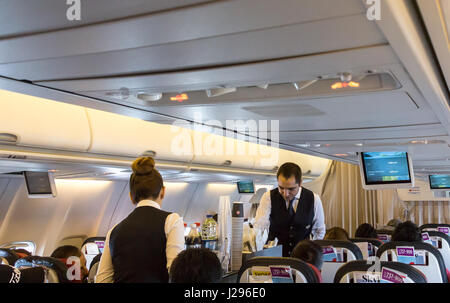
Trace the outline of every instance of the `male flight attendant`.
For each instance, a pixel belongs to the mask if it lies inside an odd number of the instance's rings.
[[[290,257],[292,251],[298,242],[309,238],[312,233],[314,239],[323,239],[326,231],[324,220],[324,214],[321,200],[319,196],[306,188],[301,187],[302,181],[302,173],[300,167],[294,163],[287,162],[280,167],[277,173],[278,188],[265,193],[262,197],[256,213],[255,223],[254,227],[262,229],[269,227],[269,233],[268,240],[271,241],[276,237],[283,246],[283,257]]]

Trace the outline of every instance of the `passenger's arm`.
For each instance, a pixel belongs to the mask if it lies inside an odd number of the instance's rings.
[[[167,218],[165,224],[165,230],[167,242],[166,243],[166,248],[167,268],[169,272],[170,268],[173,261],[177,256],[184,248],[185,241],[184,234],[184,223],[181,217],[176,213],[171,213]]]
[[[266,228],[269,228],[270,224],[270,220],[269,219],[271,211],[270,191],[265,193],[262,195],[258,208],[256,212],[254,228],[257,228],[263,230]]]
[[[323,208],[321,199],[320,198],[317,194],[314,194],[314,215],[312,231],[314,241],[315,240],[320,240],[324,238],[326,231],[325,221]]]
[[[114,281],[114,270],[111,257],[109,246],[109,241],[111,230],[110,230],[107,235],[106,237],[104,249],[99,263],[97,275],[95,277],[95,283],[113,283]]]

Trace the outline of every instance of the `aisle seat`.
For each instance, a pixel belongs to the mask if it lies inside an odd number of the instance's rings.
[[[268,270],[270,266],[289,266],[291,270],[291,274],[293,279],[292,283],[321,283],[321,278],[320,271],[315,267],[301,260],[296,258],[280,257],[253,257],[244,262],[240,269],[238,273],[237,279],[237,283],[247,283],[251,282],[251,278],[253,271],[256,267],[264,267]]]
[[[398,261],[397,251],[397,247],[403,246],[404,247],[414,247],[415,252],[422,253],[425,255],[424,265],[416,264],[412,264],[412,266],[421,271],[426,277],[429,283],[447,283],[447,278],[445,264],[444,260],[440,252],[430,244],[422,242],[415,242],[394,241],[384,244],[378,249],[377,256],[382,261]]]
[[[63,262],[56,258],[48,257],[33,256],[29,256],[29,257],[18,259],[15,264],[15,267],[19,269],[28,268],[40,267],[44,268],[47,272],[47,277],[48,283],[68,283],[69,281],[67,277],[67,272],[68,268]]]
[[[393,283],[427,283],[427,279],[423,273],[415,268],[411,265],[398,262],[391,262],[383,261],[379,263],[379,267],[373,267],[374,263],[366,260],[360,261],[352,261],[342,266],[335,275],[334,283],[385,283],[389,281]],[[393,275],[397,278],[393,280]],[[382,276],[384,272],[386,276]]]
[[[326,249],[331,247],[337,251],[341,255],[342,259],[337,259],[333,261],[327,261],[324,255],[324,260],[321,273],[322,275],[323,283],[333,283],[335,275],[339,268],[346,263],[351,261],[363,259],[363,255],[359,247],[355,244],[349,241],[331,240],[315,240],[314,242],[322,247],[322,249]]]

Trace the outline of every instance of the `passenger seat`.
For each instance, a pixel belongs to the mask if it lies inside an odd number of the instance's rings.
[[[50,257],[29,256],[29,257],[18,259],[15,264],[15,267],[19,269],[29,268],[40,267],[44,269],[46,273],[46,283],[68,283],[69,281],[67,278],[67,267],[63,262],[58,259]]]

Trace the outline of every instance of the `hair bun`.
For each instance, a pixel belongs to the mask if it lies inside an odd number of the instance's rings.
[[[152,173],[153,170],[155,166],[155,162],[153,158],[151,157],[141,157],[137,159],[132,163],[132,169],[134,174],[139,175],[146,175]]]

